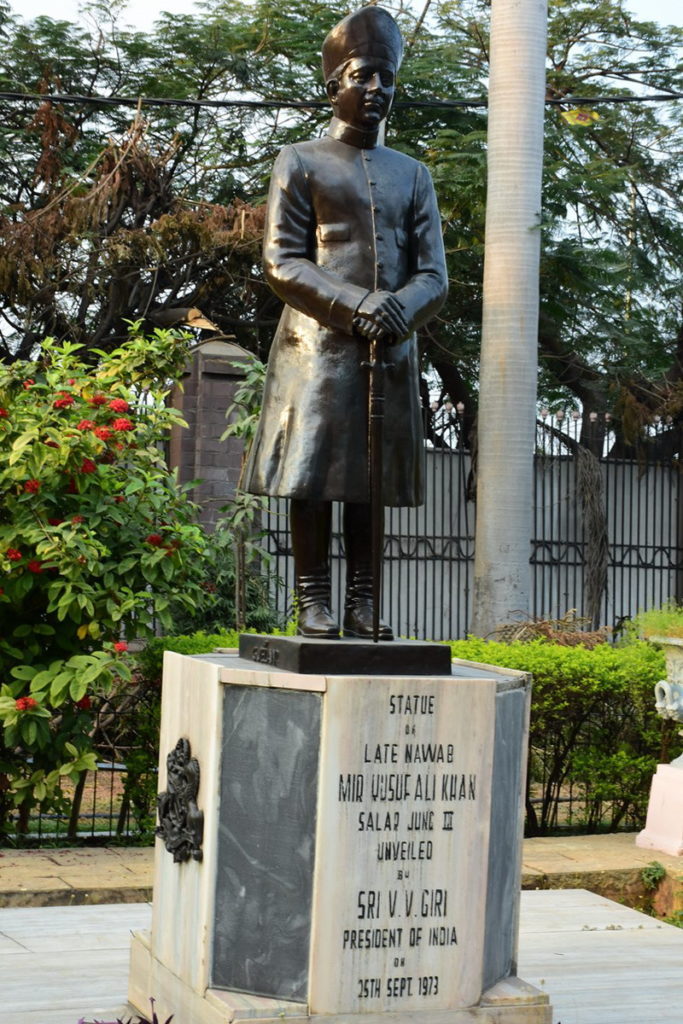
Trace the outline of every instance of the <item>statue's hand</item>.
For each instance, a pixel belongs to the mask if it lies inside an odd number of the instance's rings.
[[[365,337],[380,337],[388,335],[400,338],[404,337],[410,332],[405,317],[404,307],[394,294],[386,291],[376,291],[368,294],[362,301],[357,309],[356,314],[362,324],[369,321],[371,325],[375,327],[378,333],[370,334],[360,326],[358,328]]]
[[[356,331],[369,340],[378,339],[385,342],[391,342],[394,337],[390,332],[386,331],[378,324],[367,318],[357,315],[354,319],[353,324]]]

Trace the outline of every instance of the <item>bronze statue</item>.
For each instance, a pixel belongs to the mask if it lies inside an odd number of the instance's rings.
[[[264,268],[269,285],[286,304],[271,348],[261,420],[246,467],[244,486],[249,492],[291,498],[290,516],[299,609],[298,631],[305,636],[337,637],[340,629],[331,612],[329,557],[332,500],[344,501],[344,534],[347,562],[347,584],[343,627],[345,636],[372,637],[371,517],[368,466],[368,342],[380,340],[386,365],[381,487],[384,505],[411,506],[422,504],[424,452],[416,329],[430,319],[446,300],[447,280],[440,221],[430,175],[421,163],[378,142],[380,127],[390,111],[403,44],[398,26],[388,11],[369,5],[344,18],[326,37],[322,51],[324,79],[334,115],[324,137],[284,147],[275,163],[269,192],[264,247]],[[381,625],[379,639],[393,639],[390,627]]]

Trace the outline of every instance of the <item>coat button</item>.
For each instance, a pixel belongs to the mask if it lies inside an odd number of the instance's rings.
[[[382,261],[377,261],[376,265],[378,269],[383,269],[384,267],[384,262]]]
[[[381,234],[377,233],[375,236],[376,240],[378,241],[382,241],[384,240],[384,236]]]
[[[379,207],[375,205],[374,204],[372,208],[373,212],[377,213],[381,212],[380,207]]]

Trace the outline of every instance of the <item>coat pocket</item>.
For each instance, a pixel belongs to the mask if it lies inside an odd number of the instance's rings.
[[[397,227],[395,230],[395,236],[397,245],[399,249],[404,249],[408,247],[408,235],[406,231],[401,228]]]
[[[350,240],[350,225],[342,223],[328,223],[324,224],[319,224],[317,228],[317,233],[318,241],[322,243],[345,241]]]

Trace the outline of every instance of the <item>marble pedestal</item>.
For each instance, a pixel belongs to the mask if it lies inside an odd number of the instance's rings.
[[[636,843],[638,847],[659,851],[675,856],[683,856],[683,762],[682,763],[659,764],[652,781],[645,829],[640,832],[636,838]],[[682,762],[680,757],[676,762]]]
[[[205,817],[202,859],[176,863],[159,839],[156,853],[152,931],[133,936],[129,1000],[142,1011],[154,996],[161,1020],[171,1013],[183,1024],[222,1024],[296,1018],[297,1024],[324,1017],[331,1024],[349,1024],[354,1017],[370,1024],[551,1024],[547,996],[515,977],[529,680],[524,674],[456,662],[452,675],[435,677],[306,675],[251,664],[231,652],[195,657],[167,654],[164,672],[159,789],[167,789],[166,757],[184,737],[202,771],[197,802]]]

